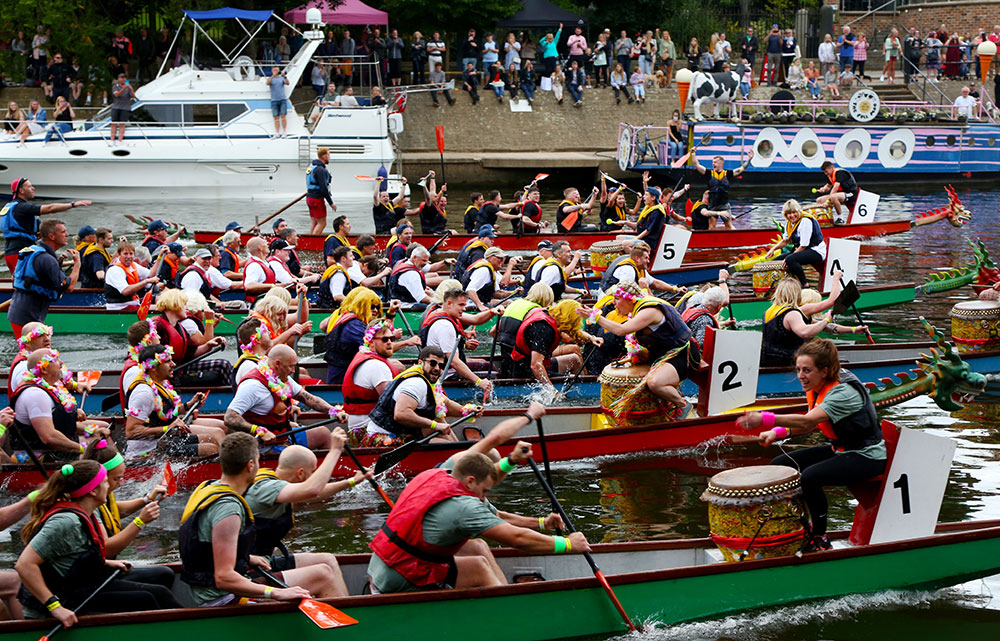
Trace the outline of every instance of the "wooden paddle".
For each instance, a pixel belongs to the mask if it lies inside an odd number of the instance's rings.
[[[81,611],[88,602],[96,596],[113,581],[118,578],[121,571],[120,569],[115,569],[108,578],[103,581],[94,591],[75,608],[75,611]],[[45,635],[41,637],[39,641],[47,641],[60,630],[64,627],[62,623],[59,623]]]
[[[671,166],[672,169],[677,169],[683,166],[688,160],[694,151],[700,146],[710,139],[711,135],[710,133],[704,135],[699,142],[695,145],[686,153],[673,162]]]
[[[285,211],[307,196],[307,191],[272,214],[268,216],[263,220],[256,222],[254,226],[249,230],[255,234],[260,232],[260,225],[264,224]]]
[[[369,483],[389,506],[391,509],[395,505],[378,482],[373,479],[366,479]],[[365,473],[365,468],[354,452],[352,447],[345,442],[344,449],[354,464],[360,472]]]
[[[627,614],[604,575],[589,552],[584,552],[583,555],[604,590],[621,617],[629,631],[634,631],[638,630]],[[534,460],[529,457],[527,461],[539,482],[548,495],[553,506],[561,517],[569,534],[576,531],[571,521],[563,508],[550,484],[546,481]]]
[[[431,440],[439,435],[437,431],[420,439],[407,442],[395,449],[380,455],[376,461],[373,470],[376,475],[380,474],[385,471],[395,466],[410,455],[412,451],[422,445],[426,444]],[[475,413],[471,413],[449,425],[452,430],[459,425],[475,417]]]
[[[302,598],[299,603],[298,608],[314,623],[322,629],[328,629],[353,625],[358,623],[357,620],[338,609],[330,605],[311,598]],[[288,589],[288,585],[269,571],[259,567],[255,568],[270,581],[281,588]]]

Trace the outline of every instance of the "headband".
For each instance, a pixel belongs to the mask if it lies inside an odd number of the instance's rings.
[[[636,300],[637,296],[633,293],[629,292],[623,288],[616,286],[612,296],[620,298],[627,301],[632,301]]]
[[[57,359],[58,359],[60,354],[58,350],[53,349],[49,349],[47,353],[41,357],[39,361],[31,371],[35,376],[40,377],[42,376],[41,371],[42,369]]]
[[[124,463],[124,458],[120,452],[116,452],[114,457],[103,463],[102,466],[106,471],[110,471],[115,468]],[[96,446],[98,450],[107,448],[108,444],[106,439],[101,439]]]
[[[371,343],[379,332],[386,328],[388,324],[386,319],[377,319],[367,328],[363,338],[363,345],[366,347],[370,347]]]
[[[248,353],[253,351],[255,347],[261,340],[265,329],[263,323],[258,325],[255,331],[251,336],[246,344],[240,344],[239,346],[241,350]]]
[[[18,348],[22,351],[27,348],[28,343],[40,337],[45,336],[51,337],[53,333],[53,327],[41,324],[26,333],[22,333],[21,337],[17,339]]]
[[[141,363],[140,365],[143,371],[147,372],[158,365],[169,362],[172,358],[173,354],[173,350],[172,346],[166,346],[165,350],[156,354],[151,358]]]
[[[83,496],[94,490],[107,477],[107,471],[103,466],[99,466],[98,472],[93,479],[76,490],[69,492],[70,498],[78,498]],[[61,473],[65,476],[71,475],[75,470],[74,466],[70,464],[66,464],[61,469]]]

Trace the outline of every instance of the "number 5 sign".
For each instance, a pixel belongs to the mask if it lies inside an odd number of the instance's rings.
[[[663,229],[658,243],[652,246],[653,259],[650,271],[659,272],[680,267],[686,252],[692,232],[681,227],[667,224]]]
[[[707,411],[708,415],[715,415],[753,403],[756,398],[759,370],[759,362],[762,339],[762,333],[751,331],[719,331],[709,328],[705,336],[705,352],[702,356],[709,365]]]
[[[870,223],[874,223],[876,211],[880,198],[878,194],[859,189],[858,196],[854,209],[849,217],[848,224],[852,225]]]
[[[837,238],[832,238],[828,240],[827,254],[820,291],[825,294],[830,292],[834,281],[833,276],[834,271],[841,270],[845,284],[853,279],[857,283],[858,267],[861,243],[857,241]]]

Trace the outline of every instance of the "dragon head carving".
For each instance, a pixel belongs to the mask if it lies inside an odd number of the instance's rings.
[[[992,260],[986,247],[979,238],[969,241],[974,253],[978,267],[978,273],[976,282],[980,285],[989,286],[1000,280],[1000,270]]]
[[[948,220],[951,225],[955,227],[961,227],[971,219],[971,213],[959,200],[955,191],[949,184],[945,189],[949,197],[949,207],[950,211],[948,215]]]
[[[981,373],[971,371],[970,365],[962,359],[957,350],[947,339],[945,335],[920,316],[921,322],[940,350],[931,347],[931,355],[920,354],[925,360],[918,365],[928,377],[931,387],[927,392],[939,407],[948,412],[957,411],[986,389],[986,379]]]

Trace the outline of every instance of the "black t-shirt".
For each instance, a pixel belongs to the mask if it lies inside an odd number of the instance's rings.
[[[35,233],[35,226],[37,216],[41,215],[41,206],[28,202],[20,202],[13,206],[13,210],[10,214],[21,228],[30,234]],[[35,241],[13,236],[5,239],[5,255],[13,255],[18,253],[22,249],[31,246]]]
[[[403,208],[396,208],[391,205],[388,206],[380,202],[373,206],[373,217],[376,228],[376,234],[384,234],[391,233],[398,222],[406,217]]]
[[[526,344],[532,351],[540,353],[546,357],[550,357],[552,345],[556,337],[552,327],[546,322],[540,321],[536,321],[527,326],[524,331],[524,339]]]
[[[558,205],[556,213],[557,227],[557,232],[579,232],[583,225],[584,210],[577,210],[578,215],[576,220],[572,227],[568,229],[562,224],[564,219],[574,212],[566,213],[565,207],[570,206],[579,206],[567,202],[563,202]]]
[[[49,299],[42,295],[14,290],[11,299],[8,317],[11,323],[22,325],[34,321],[44,321],[51,303]],[[69,279],[61,269],[58,260],[53,254],[47,252],[36,256],[33,264],[36,273],[37,285],[63,291],[69,286]]]
[[[706,209],[706,205],[699,200],[699,201],[695,203],[691,211],[692,230],[709,230],[709,219],[703,214]]]
[[[858,187],[853,175],[848,171],[844,169],[837,169],[834,178],[840,185],[840,189],[845,193],[855,196],[857,195]]]
[[[497,222],[500,209],[494,202],[486,202],[479,210],[476,221],[477,227],[487,224],[490,225],[495,225]]]

